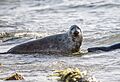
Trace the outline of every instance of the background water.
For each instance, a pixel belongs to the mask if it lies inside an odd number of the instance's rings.
[[[120,0],[0,0],[0,32],[10,32],[8,33],[17,32],[38,32],[42,35],[40,36],[42,37],[59,33],[62,33],[67,31],[71,25],[76,24],[80,26],[83,32],[84,39],[82,47],[82,49],[86,49],[89,47],[105,45],[105,46],[120,42]],[[52,73],[54,71],[52,70],[63,69],[69,67],[77,67],[83,70],[88,70],[88,71],[90,75],[94,75],[97,79],[102,81],[103,82],[120,82],[120,49],[108,52],[96,53],[89,53],[85,55],[81,56],[61,56],[53,55],[31,54],[22,55],[18,54],[1,54],[0,57],[0,63],[4,64],[0,68],[0,78],[5,77],[11,74],[11,73],[18,72],[23,75],[28,82],[56,82],[56,80],[51,78],[46,77],[47,75]],[[17,45],[18,44],[27,40],[36,39],[37,34],[33,36],[28,36],[27,38],[23,37],[24,38],[15,39],[0,43],[0,50],[1,52],[5,52],[13,46]]]

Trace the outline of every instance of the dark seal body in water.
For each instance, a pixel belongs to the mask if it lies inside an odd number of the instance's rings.
[[[14,47],[7,51],[9,52],[6,53],[20,54],[35,53],[71,53],[78,52],[82,43],[82,37],[83,39],[81,29],[76,25],[72,25],[69,30],[68,32],[61,34],[54,35],[50,36],[40,39],[32,41],[18,45]]]
[[[106,47],[102,46],[100,47],[96,47],[88,48],[88,52],[92,52],[101,51],[111,51],[116,49],[120,49],[120,43],[115,43],[117,44],[114,44],[110,46]]]

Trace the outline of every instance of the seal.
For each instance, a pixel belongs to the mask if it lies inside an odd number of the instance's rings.
[[[86,49],[89,51],[87,52],[90,52],[103,51],[107,51],[105,52],[110,51],[117,49],[120,49],[120,43],[115,43],[117,44],[114,44],[110,46],[104,47],[105,46],[98,47],[94,47]]]
[[[28,42],[18,45],[14,47],[7,51],[9,52],[6,53],[21,54],[36,53],[56,53],[54,54],[59,53],[71,53],[78,52],[80,50],[80,46],[81,46],[83,38],[82,35],[81,29],[76,25],[72,25],[68,31],[64,33],[50,36],[48,36],[44,38]]]

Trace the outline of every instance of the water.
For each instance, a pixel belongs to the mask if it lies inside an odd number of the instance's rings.
[[[0,0],[0,32],[16,32],[16,33],[20,31],[23,32],[29,31],[30,32],[37,32],[42,33],[42,37],[59,33],[62,33],[67,31],[71,25],[76,24],[80,26],[83,32],[84,39],[82,47],[82,49],[86,49],[89,47],[105,45],[109,45],[120,42],[120,1],[118,0]],[[62,69],[70,67],[77,67],[83,70],[88,70],[88,71],[90,75],[94,75],[97,79],[102,81],[103,82],[120,82],[120,51],[119,49],[114,51],[99,53],[89,53],[85,55],[81,56],[60,56],[54,55],[32,54],[21,55],[19,54],[1,54],[0,57],[0,63],[4,64],[0,68],[0,74],[1,78],[10,75],[11,73],[18,72],[24,76],[26,80],[24,81],[29,82],[34,82],[32,81],[41,82],[55,82],[57,81],[53,78],[52,78],[45,77],[53,72],[53,70]],[[34,36],[30,36],[26,38],[22,37],[24,38],[15,39],[0,43],[0,51],[3,52],[7,51],[9,49],[14,46],[27,40],[35,39],[35,34]]]

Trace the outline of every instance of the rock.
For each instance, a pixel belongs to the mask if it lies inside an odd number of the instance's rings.
[[[3,79],[5,80],[24,80],[24,77],[21,75],[17,73],[15,73],[10,76]]]

